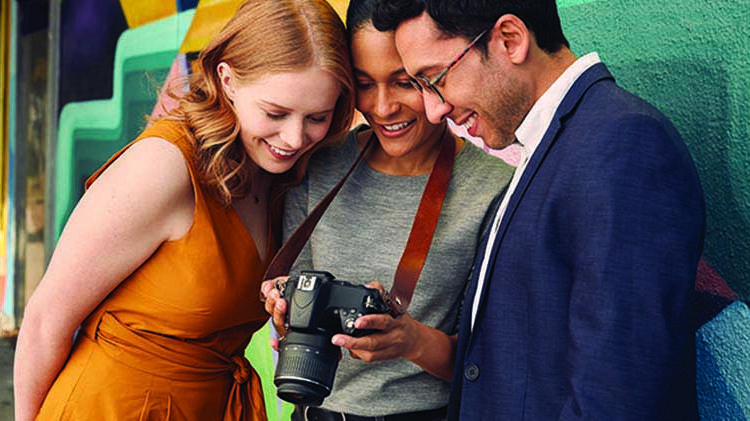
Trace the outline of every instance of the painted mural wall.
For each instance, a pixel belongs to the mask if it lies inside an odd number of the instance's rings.
[[[746,0],[717,0],[713,1],[689,0],[678,2],[660,0],[586,1],[561,1],[561,15],[574,51],[579,52],[598,51],[613,72],[619,83],[655,104],[673,121],[685,139],[698,167],[706,197],[707,207],[707,228],[704,256],[706,262],[715,270],[745,299],[750,298],[750,167],[750,58],[747,53],[750,49],[747,23],[750,19],[750,9]]]
[[[579,55],[596,50],[622,85],[654,103],[673,120],[687,142],[697,164],[706,193],[708,217],[703,269],[722,276],[744,299],[750,298],[750,220],[750,188],[746,182],[750,175],[750,113],[747,106],[750,101],[750,66],[748,62],[750,9],[744,0],[688,0],[681,2],[661,0],[558,0],[561,17],[573,50]],[[145,116],[153,111],[160,86],[168,74],[186,74],[190,59],[229,16],[237,1],[166,1],[68,0],[62,6],[59,131],[57,141],[54,214],[49,219],[57,236],[76,200],[81,196],[83,180],[109,156],[137,134],[145,124]],[[331,1],[342,14],[347,0]],[[504,159],[513,162],[513,153],[505,153]],[[84,41],[91,47],[79,48]]]

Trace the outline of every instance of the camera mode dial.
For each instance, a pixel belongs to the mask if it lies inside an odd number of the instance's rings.
[[[351,335],[357,331],[355,327],[355,323],[358,318],[364,315],[353,308],[348,309],[339,309],[339,315],[341,322],[341,327],[344,333]]]

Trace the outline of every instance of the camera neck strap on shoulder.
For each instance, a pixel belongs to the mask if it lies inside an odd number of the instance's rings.
[[[443,137],[440,151],[431,171],[416,213],[408,240],[395,273],[394,280],[389,296],[384,298],[391,309],[400,314],[406,311],[410,303],[429,250],[450,180],[455,158],[456,142],[454,137],[446,127]]]
[[[394,314],[402,314],[408,307],[428,253],[449,183],[456,154],[456,142],[454,137],[446,127],[438,156],[430,173],[415,216],[407,243],[395,273],[392,289],[384,298]],[[339,181],[313,209],[290,236],[278,252],[267,269],[264,279],[271,279],[288,274],[291,267],[312,233],[313,229],[345,182],[362,159],[369,148],[377,140],[374,132],[348,171]]]

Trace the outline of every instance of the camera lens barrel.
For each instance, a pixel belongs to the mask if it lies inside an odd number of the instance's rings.
[[[274,378],[274,383],[277,387],[277,394],[281,399],[298,405],[315,406],[320,405],[326,397],[330,395],[339,359],[339,348],[330,343],[331,335],[319,332],[311,333],[288,331],[286,336],[279,345],[279,356]]]

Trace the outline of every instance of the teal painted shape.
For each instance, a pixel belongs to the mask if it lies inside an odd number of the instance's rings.
[[[275,367],[276,366],[274,352],[270,345],[270,324],[266,323],[263,327],[254,334],[245,354],[253,367],[258,373],[261,378],[267,415],[269,421],[289,421],[294,408],[292,404],[281,400],[277,397],[276,388],[273,382]]]
[[[151,112],[158,97],[158,84],[163,83],[175,58],[192,21],[194,9],[124,32],[118,41],[115,59],[112,99],[70,103],[62,109],[59,121],[57,152],[55,159],[55,182],[54,229],[56,242],[71,211],[83,193],[85,179],[95,171],[114,153],[136,137],[146,124],[146,116]]]
[[[706,421],[745,420],[744,415],[735,397],[720,372],[710,348],[702,338],[701,334],[697,332],[696,337],[697,363],[697,390],[700,420]]]
[[[705,345],[705,349],[712,355],[721,378],[726,384],[729,390],[734,397],[745,419],[750,419],[750,310],[744,302],[736,301],[725,309],[718,315],[699,329],[696,337]],[[729,402],[712,402],[715,410],[728,409]],[[742,419],[733,417],[723,419]],[[724,407],[720,407],[723,403]]]
[[[573,6],[598,1],[596,0],[557,0],[557,5],[559,9],[561,8]]]
[[[750,116],[747,111],[750,100],[750,29],[750,6],[746,0],[692,0],[678,1],[656,0],[560,1],[560,15],[573,51],[580,55],[596,50],[611,70],[619,84],[651,102],[664,112],[675,124],[683,136],[696,162],[706,196],[707,208],[707,229],[704,253],[705,258],[743,299],[750,299],[750,211],[750,136]]]

